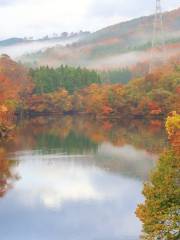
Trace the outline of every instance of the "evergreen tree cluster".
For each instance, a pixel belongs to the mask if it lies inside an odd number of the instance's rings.
[[[87,70],[88,69],[77,67],[79,68],[74,68],[69,66],[65,66],[61,65],[60,67],[56,69],[47,67],[41,67],[36,69],[32,69],[30,70],[30,74],[34,82],[35,86],[35,94],[50,93],[62,88],[66,89],[69,93],[73,93],[74,91],[85,87],[91,85],[89,84],[98,83],[98,84],[101,82],[100,77],[95,71]]]
[[[105,71],[101,73],[101,78],[103,83],[104,82],[114,84],[118,84],[116,83],[123,84],[127,84],[132,78],[132,74],[130,70],[126,68],[122,68],[124,69],[118,69],[109,71]]]

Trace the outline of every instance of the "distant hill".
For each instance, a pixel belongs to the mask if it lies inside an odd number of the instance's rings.
[[[70,33],[70,34],[65,32],[58,36],[57,34],[56,34],[51,37],[46,36],[42,38],[38,39],[26,38],[10,38],[3,40],[0,41],[0,54],[7,54],[14,58],[20,57],[21,55],[33,53],[39,51],[43,51],[48,48],[53,46],[60,45],[64,46],[68,44],[71,44],[77,41],[81,40],[86,37],[91,33],[87,32],[80,31],[79,33]]]
[[[144,61],[150,56],[148,50],[151,46],[153,31],[153,15],[150,16],[142,17],[107,27],[103,29],[88,35],[83,39],[77,42],[65,47],[56,46],[48,49],[46,51],[42,51],[22,57],[21,60],[29,64],[36,65],[48,65],[56,67],[63,63],[75,66],[79,65],[91,68],[104,68],[113,66],[117,67],[135,63],[140,59]],[[180,47],[180,8],[178,9],[164,13],[164,22],[166,43],[171,50],[168,55],[178,54]],[[175,50],[173,50],[173,46],[175,46]]]
[[[1,40],[0,42],[0,46],[9,46],[17,44],[26,42],[26,40],[21,38],[7,38],[9,39]]]
[[[18,38],[16,37],[12,38],[8,38],[4,40],[0,40],[0,47],[3,46],[10,46],[23,43],[41,42],[42,42],[58,40],[63,41],[61,40],[66,40],[77,37],[81,37],[86,36],[90,34],[90,32],[85,31],[81,31],[78,33],[70,33],[70,34],[65,32],[58,36],[57,34],[52,36],[53,37],[46,36],[42,38],[37,39],[29,38]]]

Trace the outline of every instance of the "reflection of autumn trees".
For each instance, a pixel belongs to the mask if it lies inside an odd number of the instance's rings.
[[[96,143],[109,142],[116,146],[121,146],[127,144],[133,145],[138,148],[146,149],[152,152],[158,152],[162,150],[166,144],[166,138],[165,131],[162,130],[164,122],[158,121],[150,121],[148,124],[138,120],[129,121],[125,121],[111,120],[113,121],[105,120],[95,120],[91,119],[91,121],[83,118],[77,118],[76,125],[75,129],[80,133],[85,135],[91,139]]]
[[[17,180],[17,176],[12,172],[12,167],[14,166],[15,162],[16,161],[11,161],[6,158],[7,157],[4,149],[2,148],[0,148],[0,197],[3,197],[6,193],[12,186],[14,181]]]
[[[146,124],[141,121],[127,121],[109,120],[88,118],[74,116],[76,117],[65,116],[67,117],[38,117],[20,122],[17,126],[15,134],[16,138],[10,142],[9,147],[12,149],[21,149],[23,144],[23,149],[34,149],[46,147],[57,148],[61,148],[65,149],[65,145],[69,146],[67,151],[75,150],[73,148],[80,148],[76,150],[79,151],[83,148],[86,148],[94,151],[96,146],[100,143],[105,142],[109,142],[116,146],[122,146],[126,144],[134,145],[135,147],[145,149],[151,152],[158,152],[162,150],[166,144],[166,137],[165,133],[162,129],[163,123],[159,121],[153,121]]]

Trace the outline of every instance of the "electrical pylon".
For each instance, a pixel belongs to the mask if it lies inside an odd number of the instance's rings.
[[[149,68],[149,70],[150,74],[153,70],[155,67],[156,69],[159,64],[164,64],[166,59],[165,39],[164,34],[163,20],[163,16],[161,4],[161,0],[156,0],[156,9],[154,17],[153,30],[152,45],[151,52],[151,56]]]

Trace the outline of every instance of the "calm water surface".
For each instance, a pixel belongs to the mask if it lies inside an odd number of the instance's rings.
[[[140,125],[119,126],[119,124],[91,122],[83,119],[75,119],[69,117],[61,119],[39,119],[27,120],[19,124],[16,131],[16,138],[2,146],[4,155],[0,159],[6,167],[2,167],[1,174],[0,221],[0,240],[7,240],[120,240],[138,240],[141,232],[141,224],[134,213],[138,203],[144,200],[141,193],[143,185],[158,156],[158,151],[165,144],[162,139],[159,147],[155,141],[164,135],[160,129],[153,130]]]

